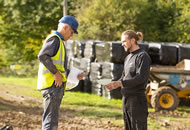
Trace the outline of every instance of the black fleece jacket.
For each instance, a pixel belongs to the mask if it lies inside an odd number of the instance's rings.
[[[149,55],[143,50],[141,49],[139,49],[129,54],[125,59],[124,65],[124,69],[121,77],[120,80],[121,81],[123,86],[122,85],[121,92],[124,97],[125,96],[134,95],[143,94],[145,91],[149,76],[151,60]]]

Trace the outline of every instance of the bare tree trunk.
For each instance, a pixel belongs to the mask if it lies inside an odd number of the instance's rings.
[[[67,14],[67,0],[64,0],[63,11],[63,15],[66,16]]]

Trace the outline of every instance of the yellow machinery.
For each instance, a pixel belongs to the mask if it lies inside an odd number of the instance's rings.
[[[146,94],[149,105],[151,105],[156,111],[163,110],[171,110],[171,111],[175,110],[178,106],[181,98],[190,98],[190,70],[182,68],[179,68],[175,66],[152,66],[150,71],[150,75],[149,82],[146,89]]]

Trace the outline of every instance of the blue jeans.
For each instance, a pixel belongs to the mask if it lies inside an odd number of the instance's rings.
[[[57,130],[58,126],[59,113],[60,107],[61,102],[64,95],[64,84],[61,85],[63,86],[57,87],[54,85],[53,85],[49,88],[42,90],[41,91],[43,98],[43,108],[44,110],[42,120],[42,130]]]

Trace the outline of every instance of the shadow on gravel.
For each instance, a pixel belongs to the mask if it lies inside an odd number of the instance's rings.
[[[27,106],[21,103],[18,103],[11,101],[6,100],[0,97],[0,111],[13,111],[13,110],[18,112],[22,111],[22,112],[31,114],[36,115],[38,115],[42,113],[42,108],[39,107],[41,106],[31,106],[29,105]]]
[[[110,112],[106,111],[98,111],[92,108],[91,109],[79,110],[77,110],[77,114],[81,115],[82,116],[94,116],[100,118],[122,118],[122,113],[109,111]]]
[[[79,102],[81,103],[73,103],[68,105],[72,105],[81,106],[83,107],[85,106],[89,107],[93,107],[95,105],[93,104],[89,102],[90,103],[83,102]],[[104,108],[115,109],[121,109],[121,107],[114,106],[114,107],[110,105],[104,104],[99,104],[101,105],[96,105],[97,106],[100,108]]]

